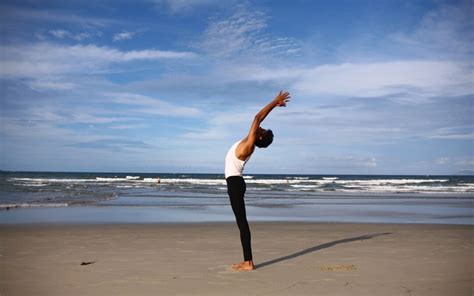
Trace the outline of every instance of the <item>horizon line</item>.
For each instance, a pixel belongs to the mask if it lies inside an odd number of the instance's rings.
[[[206,172],[208,173],[185,172],[144,172],[124,171],[120,172],[106,171],[57,171],[53,170],[49,171],[45,170],[0,170],[0,173],[72,173],[86,173],[109,174],[154,174],[158,175],[163,174],[180,175],[178,174],[191,175],[224,175],[223,171],[220,173]],[[328,173],[312,173],[308,174],[282,173],[250,173],[248,174],[243,174],[243,176],[258,175],[292,176],[455,176],[470,177],[474,177],[474,173],[462,174],[463,173],[451,174],[363,174],[359,173],[343,174],[338,173],[334,174]]]

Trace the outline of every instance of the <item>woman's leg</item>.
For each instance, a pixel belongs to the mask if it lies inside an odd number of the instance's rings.
[[[230,199],[231,206],[235,216],[238,227],[240,231],[241,244],[243,249],[244,261],[248,261],[252,260],[251,239],[251,235],[250,230],[246,216],[245,204],[244,199],[244,195],[246,190],[246,186],[245,182],[243,178],[239,176],[233,176],[228,178],[227,179],[228,191]]]

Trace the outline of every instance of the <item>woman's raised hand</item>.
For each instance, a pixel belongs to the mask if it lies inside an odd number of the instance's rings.
[[[290,101],[289,99],[291,98],[288,92],[284,92],[281,90],[275,99],[276,105],[277,106],[282,107],[286,107],[286,103]]]

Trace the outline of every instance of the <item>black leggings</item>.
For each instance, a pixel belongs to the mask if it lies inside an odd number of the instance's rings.
[[[243,250],[244,260],[247,261],[252,260],[251,240],[251,236],[249,227],[246,215],[244,196],[246,189],[246,185],[244,179],[240,176],[231,176],[226,179],[227,184],[228,192],[230,199],[231,206],[235,216],[237,224],[239,228],[240,232],[240,237]]]

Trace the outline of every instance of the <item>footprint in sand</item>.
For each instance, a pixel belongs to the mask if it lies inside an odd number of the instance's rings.
[[[214,275],[218,278],[225,279],[234,279],[236,274],[240,274],[241,273],[233,269],[232,268],[230,265],[219,265],[217,266],[208,268],[208,270],[216,272],[216,275]]]
[[[348,265],[343,264],[340,264],[336,265],[325,265],[321,267],[321,270],[326,271],[347,271],[356,270],[357,268],[356,266],[352,264]]]

